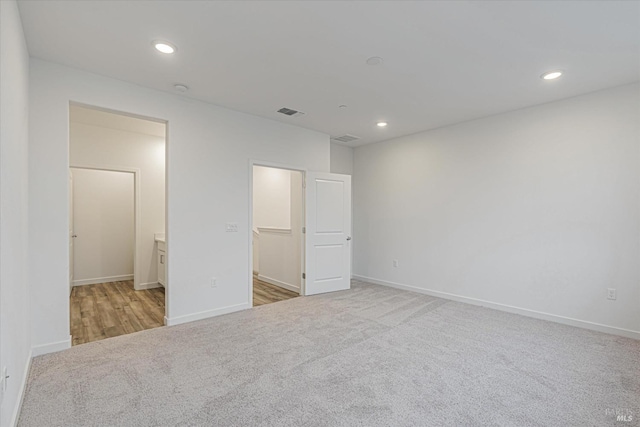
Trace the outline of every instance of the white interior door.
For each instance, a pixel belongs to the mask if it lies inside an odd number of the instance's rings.
[[[315,172],[306,172],[306,195],[305,199],[306,225],[305,254],[306,277],[304,289],[304,295],[310,295],[341,290],[350,289],[351,265],[351,177],[347,175]]]
[[[135,221],[135,180],[134,173],[117,171],[73,168],[74,192],[74,207],[73,230],[78,236],[73,243],[76,250],[74,258],[74,280],[76,284],[92,284],[134,279]]]
[[[74,193],[73,182],[73,174],[71,170],[69,172],[69,280],[70,292],[73,286],[74,274],[74,241],[75,237],[74,228],[74,217],[73,213],[74,205],[73,197]]]

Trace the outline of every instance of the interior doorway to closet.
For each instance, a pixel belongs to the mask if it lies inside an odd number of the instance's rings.
[[[253,237],[252,241],[253,259],[253,307],[277,302],[297,297],[301,294],[303,266],[303,231],[304,219],[303,172],[266,166],[253,165],[252,222]]]
[[[95,108],[72,104],[70,108],[69,174],[70,292],[70,324],[73,346],[164,325],[165,310],[166,264],[165,215],[166,123],[149,120]]]

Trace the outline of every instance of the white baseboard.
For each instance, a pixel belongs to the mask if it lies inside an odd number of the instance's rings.
[[[567,317],[539,311],[522,308],[454,294],[438,291],[392,282],[376,279],[364,276],[352,275],[353,279],[380,285],[414,292],[465,303],[489,308],[534,318],[586,329],[622,336],[634,339],[640,340],[640,331],[635,331]]]
[[[65,350],[71,347],[72,337],[71,334],[68,339],[61,341],[45,344],[40,345],[32,347],[32,357],[40,356],[41,355],[60,351]]]
[[[135,290],[143,290],[156,288],[163,287],[163,285],[157,282],[150,282],[146,283],[139,284],[133,288],[135,288]]]
[[[103,277],[87,279],[79,280],[73,280],[73,286],[79,286],[111,282],[133,280],[135,276],[131,274],[129,275],[124,275]]]
[[[22,377],[21,382],[18,393],[18,398],[16,402],[10,422],[10,426],[15,427],[18,421],[22,406],[26,389],[26,385],[28,380],[33,354],[32,350],[30,350],[28,356],[26,364]]]
[[[295,286],[275,279],[258,274],[257,278],[260,280],[273,285],[276,286],[295,292],[300,293],[300,288]]]
[[[173,326],[181,324],[195,321],[239,311],[251,308],[248,302],[240,304],[224,307],[217,309],[200,312],[195,313],[186,315],[169,318],[165,316],[165,326]]]

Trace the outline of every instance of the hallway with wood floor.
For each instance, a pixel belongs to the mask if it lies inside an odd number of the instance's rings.
[[[254,276],[253,281],[253,305],[254,307],[290,299],[292,298],[299,297],[298,293],[273,285],[260,280]]]
[[[152,289],[137,291],[133,289],[133,281],[120,281],[116,282],[79,286],[75,286],[72,290],[70,298],[70,318],[72,341],[72,345],[76,345],[163,326],[165,313],[165,289],[161,287]]]
[[[116,282],[77,286],[73,288],[70,298],[70,320],[72,340],[72,345],[76,345],[163,326],[165,313],[165,289],[161,287],[147,290],[135,291],[133,287],[133,280]],[[299,297],[298,293],[264,282],[254,277],[253,288],[253,305],[254,307]]]

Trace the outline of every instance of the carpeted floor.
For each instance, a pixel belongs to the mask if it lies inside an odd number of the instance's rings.
[[[640,417],[640,341],[595,332],[379,286],[354,282],[350,291],[294,299],[184,325],[154,329],[87,344],[34,359],[19,422],[20,426],[422,426],[616,426],[637,425]],[[616,421],[616,413],[632,414],[632,422]]]

